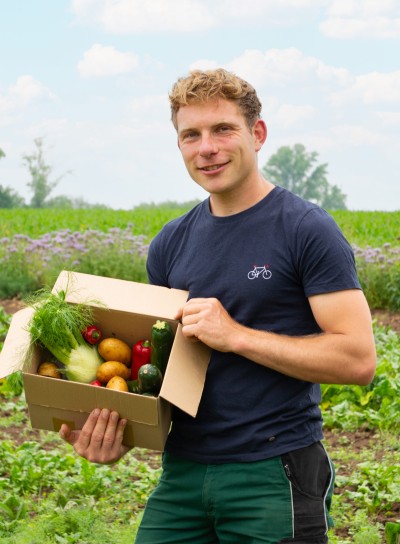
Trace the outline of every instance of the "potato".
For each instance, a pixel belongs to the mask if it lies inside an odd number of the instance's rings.
[[[128,386],[126,380],[119,376],[115,376],[109,380],[106,386],[106,388],[112,389],[114,390],[128,392]]]
[[[106,361],[117,361],[122,363],[128,366],[131,364],[131,350],[130,346],[121,340],[116,338],[110,337],[102,340],[98,345],[98,351],[101,357]]]
[[[39,375],[54,378],[60,379],[63,377],[62,376],[56,364],[51,362],[44,362],[40,364],[40,365],[37,372]]]
[[[127,366],[122,363],[118,361],[108,361],[101,364],[97,370],[96,378],[101,382],[106,385],[113,377],[118,376],[126,380],[130,378],[130,371]]]

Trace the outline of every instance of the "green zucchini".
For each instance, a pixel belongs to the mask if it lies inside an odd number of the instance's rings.
[[[152,326],[151,339],[152,350],[151,355],[151,363],[158,367],[162,375],[164,376],[171,350],[174,338],[174,334],[171,325],[166,321],[157,320],[155,324]]]

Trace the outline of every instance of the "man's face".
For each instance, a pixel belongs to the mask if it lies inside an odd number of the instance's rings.
[[[237,105],[231,101],[220,99],[202,103],[196,103],[181,107],[177,114],[178,144],[188,171],[191,177],[203,188],[211,194],[233,194],[232,191],[241,191],[258,178],[257,154],[267,136],[264,121],[258,120],[250,130]]]

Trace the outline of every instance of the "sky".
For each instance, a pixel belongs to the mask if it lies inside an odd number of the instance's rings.
[[[50,196],[63,195],[109,206],[115,209],[130,209],[143,203],[182,202],[206,198],[206,193],[187,175],[177,144],[176,133],[170,121],[168,94],[175,80],[193,69],[227,68],[248,81],[256,88],[263,106],[262,116],[268,126],[268,138],[259,154],[260,169],[281,146],[305,145],[307,152],[318,152],[317,164],[327,164],[328,182],[339,187],[347,197],[347,207],[352,210],[399,210],[400,203],[400,0],[16,0],[0,0],[0,149],[7,155],[0,160],[0,185],[12,188],[29,202],[32,194],[28,186],[30,177],[22,156],[35,153],[35,139],[42,139],[45,162],[52,167],[50,181],[59,181]]]

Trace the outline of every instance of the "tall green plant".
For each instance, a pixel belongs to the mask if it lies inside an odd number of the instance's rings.
[[[34,208],[40,208],[44,207],[46,200],[63,176],[59,176],[56,180],[52,181],[50,179],[53,169],[52,167],[45,162],[43,147],[43,138],[37,138],[34,140],[35,150],[30,154],[25,154],[23,157],[23,163],[27,166],[32,180],[27,184],[33,193],[30,205]]]

